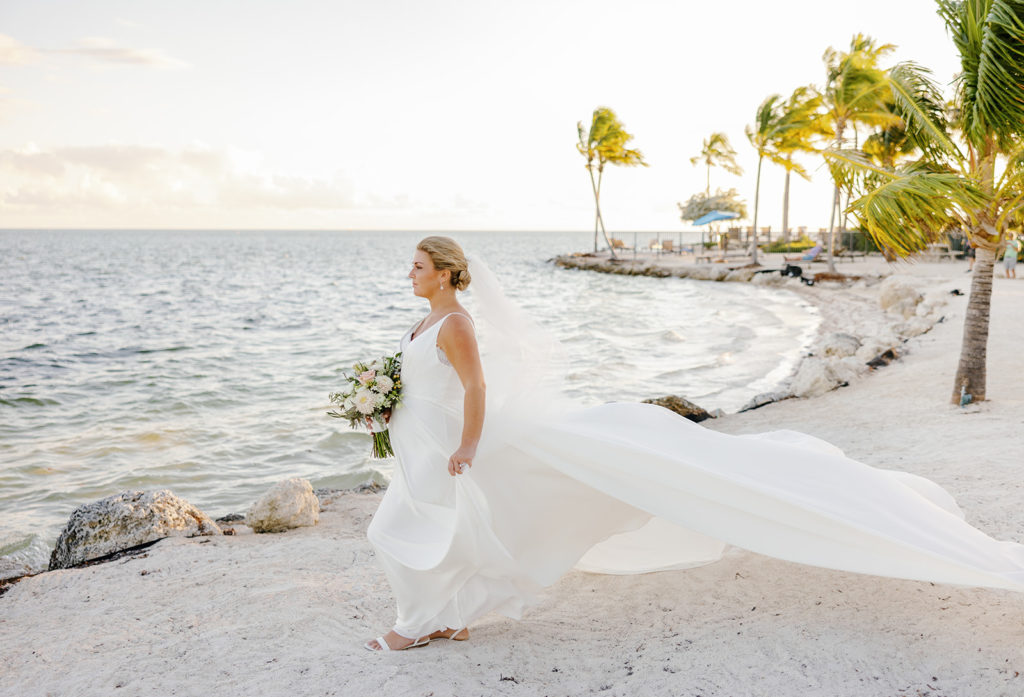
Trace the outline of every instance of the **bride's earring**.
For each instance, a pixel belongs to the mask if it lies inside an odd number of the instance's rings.
[[[443,290],[444,288],[444,286],[443,279],[440,283],[440,287],[439,285],[440,290]]]

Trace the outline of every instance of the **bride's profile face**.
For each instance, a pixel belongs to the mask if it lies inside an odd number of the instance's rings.
[[[408,276],[412,281],[413,291],[415,295],[422,297],[430,297],[434,291],[438,290],[442,282],[443,274],[436,269],[430,256],[424,251],[417,249],[414,254],[411,269]]]

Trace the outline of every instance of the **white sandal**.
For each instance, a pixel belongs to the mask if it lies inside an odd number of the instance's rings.
[[[379,647],[380,648],[375,648],[371,645],[371,641],[364,643],[363,647],[370,651],[381,651],[385,652],[392,651],[399,651],[423,646],[431,642],[429,637],[414,641],[411,643],[399,649],[392,649],[382,636],[375,639]]]
[[[451,640],[456,641],[463,641],[468,640],[469,636],[467,627],[464,627],[460,629],[452,630],[451,634],[447,636],[435,637],[438,638],[442,638]],[[460,635],[465,631],[465,635],[460,638]],[[443,630],[437,630],[440,631],[445,631]]]

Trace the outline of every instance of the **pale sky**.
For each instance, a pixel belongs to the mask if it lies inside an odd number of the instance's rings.
[[[856,31],[899,46],[890,61],[915,60],[948,85],[959,67],[933,0],[862,0],[856,4],[805,0],[719,2],[564,0],[288,0],[63,1],[5,0],[0,7],[0,227],[232,228],[592,230],[594,204],[582,158],[575,150],[576,124],[601,105],[615,109],[651,166],[607,171],[601,200],[609,232],[682,229],[675,204],[704,189],[705,171],[688,163],[710,132],[724,131],[740,154],[744,177],[712,171],[712,187],[736,187],[753,208],[756,158],[742,131],[765,96],[823,80],[822,54],[829,45],[844,49]],[[820,162],[807,159],[814,183],[793,180],[790,225],[826,226],[831,192]],[[780,228],[783,172],[766,164],[759,224]]]

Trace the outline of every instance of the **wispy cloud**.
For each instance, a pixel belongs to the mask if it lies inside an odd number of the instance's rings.
[[[355,206],[351,185],[341,176],[331,179],[289,176],[242,167],[237,163],[252,157],[239,157],[231,152],[200,146],[174,150],[151,146],[127,145],[103,145],[58,148],[45,150],[34,147],[0,150],[0,210],[15,214],[21,219],[36,214],[49,219],[55,211],[86,218],[120,211],[138,217],[157,217],[163,213],[178,215],[199,209],[218,209],[220,214],[241,211],[288,212],[305,211],[322,212],[341,211]]]
[[[50,53],[83,56],[104,63],[143,66],[162,68],[180,68],[189,67],[188,63],[170,56],[157,49],[141,49],[121,45],[110,39],[102,37],[87,37],[79,40],[75,46],[68,48],[46,50]]]
[[[36,50],[23,44],[12,37],[0,34],[0,66],[5,65],[22,65],[30,63],[37,59],[38,53]]]

